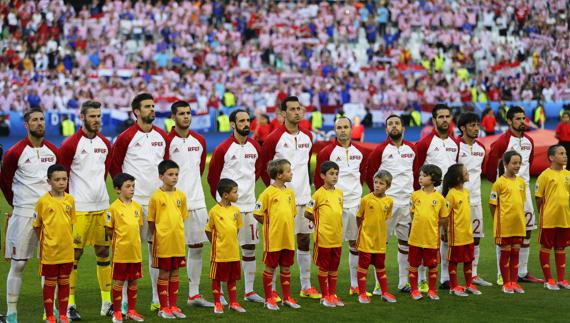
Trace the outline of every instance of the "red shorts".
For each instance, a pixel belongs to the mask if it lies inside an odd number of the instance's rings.
[[[423,248],[415,246],[409,245],[409,250],[408,257],[409,265],[416,268],[423,264],[424,266],[429,267],[436,267],[439,263],[439,256],[440,254],[438,249],[427,248]]]
[[[169,270],[167,271],[175,270],[179,268],[184,267],[186,266],[186,262],[185,257],[177,257],[159,258],[153,257],[152,267],[157,268],[163,270]]]
[[[143,277],[142,272],[142,263],[113,263],[112,270],[112,276],[114,280],[123,281],[130,281],[139,279]]]
[[[564,248],[570,246],[570,228],[541,228],[539,236],[539,241],[541,245],[545,248],[549,249],[556,248]]]
[[[359,251],[358,256],[358,264],[359,268],[367,269],[371,265],[372,265],[377,269],[384,269],[385,267],[385,253],[370,253]]]
[[[276,268],[277,266],[286,267],[291,267],[294,263],[294,254],[295,254],[294,250],[283,249],[278,251],[270,252],[265,252],[263,260],[264,264],[271,268]]]
[[[74,265],[72,261],[68,263],[56,264],[41,264],[40,269],[40,275],[43,276],[48,277],[52,277],[67,276],[71,274]]]
[[[495,243],[500,246],[508,246],[518,244],[522,244],[524,240],[524,237],[505,237],[503,238],[495,238]]]
[[[327,271],[337,271],[340,263],[341,253],[341,247],[330,248],[326,248],[315,246],[313,254],[313,259],[316,265],[320,270]]]
[[[447,258],[449,262],[460,263],[472,262],[474,259],[474,243],[460,246],[449,246]]]
[[[229,262],[210,262],[210,268],[209,279],[216,280],[224,282],[240,280],[241,276],[241,270],[240,261],[233,261]]]

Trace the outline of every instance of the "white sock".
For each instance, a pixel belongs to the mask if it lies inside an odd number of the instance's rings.
[[[242,247],[242,264],[244,276],[244,293],[247,294],[254,291],[254,284],[256,272],[255,250],[243,249]],[[243,260],[243,258],[248,258],[253,260]]]
[[[349,250],[349,258],[348,256],[349,264],[350,280],[350,284],[351,288],[357,288],[358,286],[357,274],[358,268],[358,255],[352,253],[356,251],[357,250]]]
[[[17,313],[17,305],[21,289],[22,283],[23,272],[27,261],[19,261],[11,260],[10,269],[7,278],[7,283],[6,287],[7,293],[7,314]]]
[[[297,257],[299,269],[299,273],[301,285],[301,289],[307,289],[311,288],[310,273],[311,275],[311,258],[310,251],[304,251],[297,249]]]
[[[188,248],[187,257],[187,274],[189,285],[189,297],[194,296],[199,294],[199,288],[202,269],[202,246],[197,248]]]
[[[447,242],[441,241],[440,248],[441,264],[440,283],[443,283],[450,280],[448,268],[448,263],[447,258],[449,246]]]
[[[474,259],[472,263],[472,277],[477,277],[478,275],[478,271],[477,271],[480,254],[480,249],[479,245],[475,245],[474,248]]]
[[[124,281],[122,291],[122,304],[126,304],[128,307],[128,292],[127,294],[128,288],[128,281]]]
[[[409,247],[406,245],[400,245],[399,243],[398,247],[398,251],[397,256],[399,271],[399,277],[398,288],[401,289],[405,287],[408,282],[408,270],[409,266],[408,259],[408,255]],[[405,254],[401,252],[402,251],[406,252]]]
[[[273,273],[272,284],[272,290],[275,291],[277,290],[276,284],[277,278],[277,271],[276,269]]]
[[[149,254],[148,263],[150,276],[151,280],[152,294],[152,304],[158,304],[159,302],[158,294],[157,289],[157,282],[159,274],[159,270],[157,268],[153,268],[152,265],[152,245],[153,244],[149,243],[148,254]]]
[[[418,269],[418,282],[427,282],[426,275],[427,268],[425,267],[426,266],[420,265]]]
[[[501,275],[500,267],[500,263],[501,247],[498,245],[496,245],[496,252],[497,272],[497,276]]]
[[[530,239],[524,239],[523,244],[523,245],[527,245],[529,247],[521,247],[520,250],[519,259],[518,276],[521,277],[525,277],[528,273],[528,262],[530,250],[529,243],[530,245]]]

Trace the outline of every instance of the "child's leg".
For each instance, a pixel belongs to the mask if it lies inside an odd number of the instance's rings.
[[[336,289],[338,278],[338,270],[334,271],[329,271],[328,274],[328,290],[329,296],[334,296],[336,293]]]
[[[291,297],[290,288],[290,282],[291,278],[290,267],[285,267],[281,265],[280,268],[280,276],[282,291],[284,301],[285,300],[289,299]]]
[[[465,262],[464,265],[464,272],[465,282],[465,286],[468,287],[472,285],[472,280],[473,276],[472,274],[473,262]]]
[[[129,281],[128,282],[128,288],[127,292],[128,300],[128,311],[134,311],[136,306],[138,290],[138,284],[137,280],[131,280]]]
[[[161,309],[169,308],[168,292],[169,286],[170,272],[169,270],[159,269],[159,273],[157,281],[157,287],[159,299],[159,301]]]
[[[448,267],[448,262],[447,258],[449,247],[448,243],[442,240],[440,240],[440,246],[441,264],[441,268],[440,283],[445,283],[445,282],[450,280],[450,279],[449,275],[451,270]]]
[[[215,303],[220,303],[221,291],[221,285],[219,280],[213,279],[212,280],[212,291]]]
[[[174,308],[172,307],[176,307],[178,294],[179,292],[179,271],[178,269],[174,269],[170,271],[168,289],[169,303],[169,307]]]
[[[412,291],[418,291],[418,284],[419,268],[418,268],[421,264],[421,256],[417,253],[421,250],[414,246],[409,246],[408,257],[409,268],[408,269],[409,280]]]
[[[54,315],[54,307],[55,291],[57,284],[57,277],[45,277],[43,287],[43,300],[46,317],[50,317]],[[66,313],[67,309],[66,310],[62,313]]]
[[[521,246],[520,244],[513,244],[511,247],[511,251],[509,260],[510,276],[510,282],[513,283],[517,283],[517,281],[519,270],[519,254]]]
[[[227,282],[228,293],[229,295],[230,304],[237,303],[237,296],[236,281],[234,280],[232,280]]]
[[[502,248],[500,245],[496,245],[495,251],[496,251],[497,269],[497,274],[501,274],[502,277],[503,275],[503,280],[505,279],[504,274],[502,268],[503,266],[501,265],[502,253]]]
[[[340,264],[341,248],[333,248],[331,251],[330,261],[328,271],[328,279],[329,295],[335,296],[338,277],[338,268]]]
[[[555,251],[555,260],[557,271],[557,280],[560,282],[565,280],[565,272],[566,260],[566,256],[564,248],[556,248]]]
[[[376,276],[381,288],[383,294],[388,292],[387,277],[385,267],[385,254],[376,254],[374,263]]]
[[[503,278],[504,285],[511,282],[510,277],[509,262],[510,260],[511,246],[509,245],[505,246],[501,246],[500,259],[500,272]],[[515,278],[516,280],[516,275]]]
[[[273,285],[272,283],[275,270],[276,269],[271,267],[267,265],[266,264],[263,274],[263,284],[265,296],[266,301],[272,297]]]
[[[360,295],[366,294],[366,284],[368,268],[370,264],[371,260],[371,254],[363,252],[359,252],[358,255],[358,267],[357,276],[359,292]]]
[[[318,281],[322,296],[324,298],[328,297],[329,293],[328,278],[328,271],[327,269],[323,267],[319,267],[318,270]]]
[[[436,284],[438,273],[438,269],[437,265],[433,267],[427,267],[429,268],[428,277],[428,282],[429,290],[432,291],[436,291]]]
[[[448,268],[449,274],[449,278],[450,288],[452,289],[458,286],[457,271],[458,264],[457,262],[449,261]]]
[[[550,255],[551,249],[544,246],[542,246],[540,250],[540,252],[539,257],[541,266],[544,276],[546,282],[547,282],[552,279],[552,276],[550,266]]]
[[[112,299],[114,311],[120,311],[122,302],[122,294],[124,282],[125,281],[113,280],[112,293]]]
[[[408,277],[410,284],[411,290],[413,291],[417,291],[418,289],[418,267],[412,267],[410,264],[410,267],[408,269]]]
[[[58,278],[58,295],[59,311],[60,315],[65,315],[67,312],[68,300],[70,291],[69,276],[70,275],[60,275]]]

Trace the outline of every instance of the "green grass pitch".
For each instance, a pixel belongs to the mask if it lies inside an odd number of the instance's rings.
[[[371,305],[362,305],[357,302],[356,296],[348,296],[349,281],[347,263],[348,246],[344,244],[342,261],[339,270],[339,279],[337,293],[347,305],[343,308],[325,308],[316,300],[298,298],[299,284],[297,265],[292,266],[292,291],[302,308],[298,310],[283,308],[278,312],[269,312],[260,304],[243,302],[243,281],[238,282],[238,298],[248,313],[240,314],[228,310],[222,315],[214,315],[212,309],[188,307],[185,300],[188,290],[186,270],[181,271],[179,305],[188,316],[188,320],[197,322],[227,320],[244,322],[255,321],[277,321],[318,322],[351,321],[355,322],[376,321],[416,321],[481,322],[493,320],[514,321],[562,321],[569,320],[566,313],[570,299],[570,291],[553,292],[545,290],[541,284],[523,284],[527,294],[521,295],[504,295],[497,286],[481,288],[483,295],[464,298],[453,297],[440,290],[441,301],[436,302],[425,299],[418,301],[413,301],[408,294],[397,293],[398,270],[396,252],[397,241],[393,237],[389,242],[386,263],[390,291],[397,297],[398,302],[394,304],[382,303],[378,297],[373,297]],[[92,248],[87,248],[79,264],[79,274],[76,301],[84,322],[110,322],[110,318],[99,317],[100,298],[95,268],[95,258]],[[20,322],[40,322],[43,310],[40,281],[38,274],[38,259],[31,259],[28,264],[25,271],[22,290],[18,306]],[[492,225],[486,203],[490,187],[490,183],[484,180],[482,185],[484,205],[485,230],[487,237],[482,240],[479,272],[481,276],[494,283],[496,279],[496,263],[492,232]],[[148,251],[142,250],[145,261],[143,265],[145,277],[139,281],[139,289],[137,310],[144,315],[146,322],[159,322],[156,314],[149,311],[151,292],[146,259]],[[208,299],[212,299],[210,279],[208,277],[210,249],[208,245],[204,248],[201,293]],[[529,269],[534,275],[542,277],[538,259],[539,246],[537,242],[538,232],[533,232]],[[5,312],[5,285],[9,264],[5,262],[0,265],[0,312]],[[262,295],[261,274],[263,266],[261,262],[262,244],[257,249],[258,274],[256,278],[256,290]],[[0,203],[3,224],[4,213],[10,211],[3,197]],[[208,209],[215,203],[205,189]],[[374,282],[371,269],[369,275],[368,286],[371,291]],[[316,269],[313,265],[312,282],[317,288]],[[265,187],[260,180],[256,188],[258,195]],[[112,201],[117,196],[108,184]],[[463,281],[461,265],[458,276],[461,284]],[[207,189],[206,173],[201,180]],[[554,260],[551,260],[554,274]]]

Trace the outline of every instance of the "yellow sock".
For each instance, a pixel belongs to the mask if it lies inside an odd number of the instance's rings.
[[[110,292],[112,287],[112,282],[110,261],[110,257],[100,258],[102,257],[96,257],[97,265],[97,276],[101,293],[101,298],[102,302],[110,302],[111,300]]]
[[[75,298],[77,279],[77,261],[74,261],[74,266],[72,271],[70,275],[69,283],[70,287],[70,292],[68,300],[68,306],[75,305]]]

